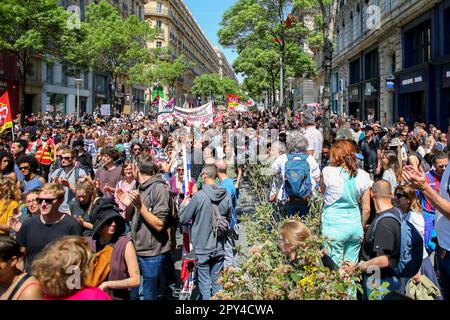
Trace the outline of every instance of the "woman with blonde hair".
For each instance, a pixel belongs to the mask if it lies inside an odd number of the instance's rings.
[[[292,261],[295,261],[298,257],[298,249],[301,245],[304,242],[311,236],[311,232],[302,222],[295,220],[290,219],[283,222],[279,229],[279,238],[278,238],[280,250]],[[325,252],[321,258],[323,265],[331,270],[335,270],[339,268],[330,257],[326,254]]]
[[[423,216],[422,207],[417,197],[415,189],[404,185],[400,185],[396,188],[395,195],[399,209],[404,213],[404,218],[412,224],[421,235],[423,239],[425,230],[425,221]],[[424,244],[423,253],[423,259],[421,268],[418,274],[412,279],[416,283],[420,282],[421,275],[425,276],[432,281],[435,286],[439,288],[437,277],[430,258]]]
[[[383,154],[382,158],[382,162],[383,172],[382,179],[390,182],[392,194],[394,194],[396,188],[400,183],[402,178],[401,177],[402,172],[399,165],[398,156],[394,151],[390,150],[386,150]]]
[[[330,165],[324,168],[322,174],[320,191],[324,194],[324,210],[322,216],[322,235],[330,240],[328,251],[330,255],[336,264],[341,265],[343,261],[351,261],[357,263],[363,236],[363,229],[366,225],[370,214],[370,188],[373,182],[367,172],[357,168],[356,152],[356,148],[352,142],[347,140],[339,140],[332,147],[330,151]],[[362,206],[362,213],[360,209],[360,203]]]
[[[15,186],[14,182],[11,177],[5,176],[0,176],[0,236],[8,236],[13,226],[13,218],[19,215],[18,203],[15,198],[14,189],[15,191]]]
[[[83,236],[91,236],[93,226],[90,220],[90,215],[95,202],[98,199],[97,196],[96,190],[92,181],[89,177],[82,177],[78,182],[76,186],[75,198],[69,202],[69,214],[77,220],[82,228]]]
[[[99,288],[91,287],[86,287],[86,282],[92,271],[94,256],[86,238],[75,236],[65,236],[48,245],[33,262],[33,274],[40,283],[44,294],[44,300],[111,300],[110,296]]]

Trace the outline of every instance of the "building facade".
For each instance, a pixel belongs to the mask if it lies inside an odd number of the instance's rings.
[[[174,93],[177,98],[177,105],[183,104],[186,96],[186,102],[192,104],[196,99],[192,95],[191,89],[195,78],[200,75],[211,73],[219,74],[230,78],[237,81],[236,76],[224,55],[218,48],[213,47],[182,0],[150,0],[145,7],[145,18],[153,27],[157,27],[162,30],[157,36],[154,42],[149,45],[152,47],[169,47],[173,50],[171,60],[183,54],[189,62],[193,62],[193,66],[175,83]],[[165,88],[166,99],[168,97],[168,88]]]
[[[436,124],[442,128],[448,123],[449,107],[448,81],[447,72],[450,54],[448,46],[450,36],[449,7],[449,0],[442,1],[400,0],[343,0],[339,3],[332,79],[333,111],[355,116],[364,120],[379,120],[384,124],[391,124],[402,115],[411,124],[416,121]]]
[[[109,76],[101,72],[91,69],[88,73],[75,75],[71,66],[64,65],[56,58],[49,55],[44,57],[38,56],[31,59],[25,91],[25,114],[36,113],[75,113],[78,90],[75,79],[82,79],[82,83],[79,89],[80,99],[80,114],[86,112],[91,113],[103,104],[109,104],[113,88],[115,92],[116,100],[113,104],[119,109],[128,103],[132,110],[142,109],[144,104],[144,87],[139,85],[127,86],[125,77],[121,77],[118,84],[114,87]],[[14,115],[18,112],[20,100],[20,85],[17,64],[13,57],[6,55],[0,55],[0,94],[7,89],[10,95]],[[148,0],[109,0],[111,4],[117,7],[124,16],[135,15],[144,20],[144,6]],[[84,20],[86,6],[93,2],[98,3],[98,0],[58,0],[59,5],[79,15]]]

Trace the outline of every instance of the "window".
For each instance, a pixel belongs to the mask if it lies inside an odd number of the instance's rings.
[[[47,72],[46,77],[48,85],[49,84],[53,84],[53,63],[47,63]]]
[[[378,51],[377,49],[365,54],[364,59],[364,80],[367,80],[378,77],[379,73],[378,56]]]
[[[162,42],[161,41],[157,41],[156,43],[156,47],[159,48],[163,47],[162,46]]]
[[[106,81],[105,77],[100,75],[96,75],[95,78],[95,88],[96,92],[105,92],[106,90]]]
[[[350,63],[350,68],[349,66],[350,72],[350,84],[354,84],[359,82],[361,81],[360,70],[360,58],[359,58],[351,62]]]
[[[62,67],[61,80],[61,84],[65,86],[67,85],[67,77],[68,79],[67,72],[68,72],[67,67],[68,66],[64,65]]]
[[[385,9],[386,13],[391,13],[392,9],[392,0],[385,0]]]
[[[162,13],[162,3],[161,2],[157,2],[157,8],[156,9],[157,13]]]
[[[156,23],[156,27],[160,29],[162,29],[162,24],[161,20],[157,20]]]
[[[427,62],[431,60],[431,21],[429,20],[420,25],[405,33],[405,67],[409,67]]]
[[[450,8],[449,8],[444,11],[444,54],[448,55],[449,53],[450,55]]]

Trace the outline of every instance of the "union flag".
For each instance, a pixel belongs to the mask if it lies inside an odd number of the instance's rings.
[[[1,133],[5,130],[13,127],[13,124],[11,112],[11,107],[8,92],[6,91],[0,98],[0,133]]]

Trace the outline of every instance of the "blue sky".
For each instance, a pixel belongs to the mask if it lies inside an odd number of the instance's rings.
[[[219,45],[217,33],[220,27],[219,23],[221,20],[223,13],[234,4],[237,0],[184,0],[184,2],[194,17],[196,21],[203,31],[206,36],[212,44],[214,46],[219,46],[226,56],[230,66],[234,60],[238,55],[230,49],[225,49]],[[242,78],[238,76],[239,81],[242,82]]]

